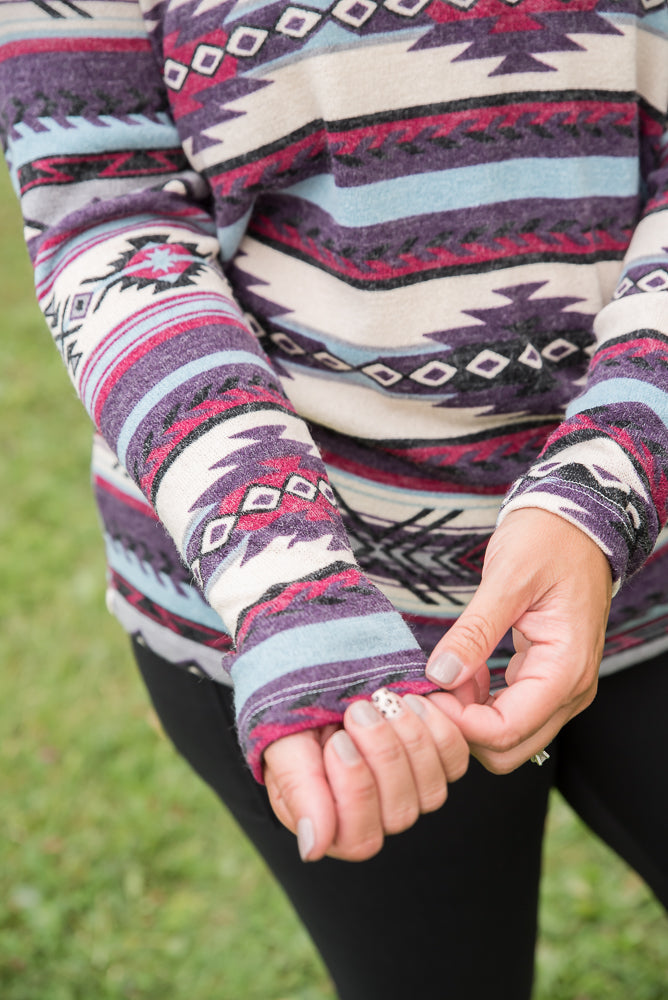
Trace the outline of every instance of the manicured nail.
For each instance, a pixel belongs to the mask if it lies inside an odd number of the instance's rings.
[[[330,740],[339,759],[348,766],[356,764],[361,760],[361,756],[350,736],[343,730],[339,730],[333,734]]]
[[[306,817],[301,817],[297,824],[297,840],[299,853],[302,861],[307,861],[315,843],[315,838],[313,824],[310,818]]]
[[[455,653],[448,651],[438,655],[428,663],[426,671],[428,677],[437,683],[443,685],[448,685],[454,682],[463,669],[464,665]]]
[[[381,717],[368,701],[360,700],[353,703],[351,710],[351,714],[354,721],[358,724],[365,727],[371,727],[376,725],[381,722]]]
[[[408,706],[411,711],[412,711],[420,717],[424,719],[427,717],[427,706],[425,700],[422,698],[413,694],[408,694],[403,697],[404,704]]]

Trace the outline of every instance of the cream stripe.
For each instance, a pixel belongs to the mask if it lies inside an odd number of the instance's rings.
[[[242,243],[243,254],[235,261],[235,266],[250,277],[249,287],[257,286],[258,294],[288,311],[290,321],[315,332],[326,330],[328,335],[345,343],[387,349],[417,344],[425,334],[442,329],[481,325],[464,310],[499,307],[509,301],[495,290],[534,281],[543,285],[532,297],[537,300],[557,296],[572,296],[578,299],[571,309],[594,315],[610,297],[617,281],[621,264],[613,261],[589,265],[579,264],[522,265],[480,274],[438,278],[390,290],[380,290],[355,288],[316,267],[247,238]]]
[[[253,78],[271,83],[224,106],[240,115],[206,130],[207,137],[220,142],[193,156],[191,147],[186,146],[198,170],[253,151],[319,119],[329,121],[381,113],[388,108],[406,107],[408,93],[411,107],[507,93],[551,90],[557,93],[568,88],[622,91],[639,89],[642,96],[655,106],[665,108],[668,70],[664,39],[639,29],[635,45],[628,36],[635,32],[635,26],[618,26],[621,35],[568,35],[576,40],[586,38],[586,51],[540,53],[540,60],[558,71],[490,76],[503,59],[497,57],[458,62],[450,69],[452,62],[470,46],[470,42],[410,51],[416,39],[379,40],[377,44],[356,44],[351,34],[351,49],[323,52],[276,67],[260,67]],[[637,80],[638,66],[648,68],[641,72],[641,81]]]

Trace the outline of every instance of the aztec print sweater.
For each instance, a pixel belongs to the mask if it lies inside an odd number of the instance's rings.
[[[172,662],[234,685],[240,741],[258,778],[263,748],[283,734],[338,720],[349,701],[385,683],[401,692],[433,690],[423,673],[427,654],[476,589],[487,540],[500,512],[536,505],[563,516],[594,538],[609,558],[616,585],[603,670],[619,669],[668,646],[668,540],[665,535],[668,457],[668,15],[662,0],[6,0],[0,4],[0,128],[13,181],[21,200],[39,300],[69,374],[95,425],[94,482],[107,542],[111,607],[128,630]],[[489,664],[501,683],[507,646]]]

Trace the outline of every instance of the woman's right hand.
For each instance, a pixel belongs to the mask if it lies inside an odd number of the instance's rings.
[[[396,711],[386,719],[367,701],[357,700],[346,711],[342,728],[329,727],[288,735],[271,744],[265,752],[265,780],[272,806],[279,820],[296,835],[303,860],[317,860],[326,855],[344,860],[363,861],[380,851],[386,835],[398,833],[412,826],[420,814],[437,810],[446,800],[448,784],[465,774],[469,757],[467,745],[457,726],[423,696],[391,697]]]

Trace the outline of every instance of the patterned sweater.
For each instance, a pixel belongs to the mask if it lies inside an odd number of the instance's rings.
[[[616,585],[603,670],[619,669],[668,646],[668,538],[663,534],[668,488],[668,16],[664,0],[4,0],[0,5],[0,131],[24,218],[39,300],[66,368],[95,425],[94,484],[105,530],[112,609],[127,629],[169,660],[234,686],[240,741],[258,778],[264,747],[283,734],[339,720],[348,702],[385,683],[399,691],[432,691],[424,673],[426,654],[465,605],[478,583],[484,548],[500,512],[540,506],[580,526],[607,553]],[[509,644],[502,644],[489,666],[500,683]]]

